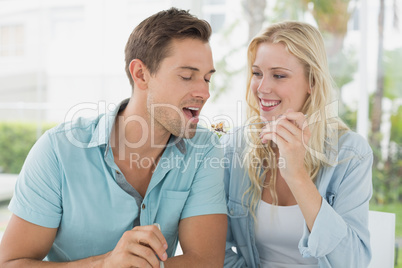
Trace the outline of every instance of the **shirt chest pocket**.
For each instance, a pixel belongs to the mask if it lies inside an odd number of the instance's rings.
[[[237,246],[241,247],[247,244],[251,237],[250,234],[249,218],[249,214],[248,207],[244,206],[240,203],[229,200],[228,203],[228,219],[230,222],[233,238],[236,242]]]
[[[241,204],[237,202],[230,200],[229,199],[228,205],[228,209],[229,217],[231,218],[238,219],[243,218],[248,216],[248,207],[244,206]]]
[[[178,230],[178,226],[183,209],[189,195],[189,191],[176,191],[166,190],[162,192],[161,199],[155,222],[160,223],[163,233],[173,234],[177,234]]]

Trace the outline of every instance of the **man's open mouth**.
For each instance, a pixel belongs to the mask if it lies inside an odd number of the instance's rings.
[[[198,117],[200,112],[200,108],[198,107],[184,107],[183,110],[184,114],[189,118],[194,118]]]

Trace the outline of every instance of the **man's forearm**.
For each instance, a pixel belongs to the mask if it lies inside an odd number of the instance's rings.
[[[219,267],[219,268],[223,267],[224,261],[224,256],[223,254],[222,258],[218,258],[210,256],[201,256],[194,254],[184,254],[182,255],[176,256],[168,259],[164,263],[164,267],[167,268],[179,268],[183,267],[184,268],[189,267],[196,268],[215,267]]]
[[[34,259],[22,258],[8,261],[0,265],[3,268],[19,268],[23,267],[38,268],[66,268],[87,267],[92,268],[96,268],[103,267],[103,263],[104,255],[98,255],[100,256],[95,256],[84,259],[79,260],[70,262],[54,262],[42,261]]]

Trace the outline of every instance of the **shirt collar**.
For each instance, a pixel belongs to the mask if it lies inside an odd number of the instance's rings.
[[[91,140],[88,145],[89,148],[94,147],[105,145],[110,146],[109,144],[111,132],[113,128],[116,118],[119,113],[125,109],[130,99],[128,98],[121,102],[114,110],[108,113],[101,115],[98,123],[94,130]],[[174,146],[178,149],[181,154],[186,154],[186,145],[185,141],[182,137],[178,137],[173,135],[172,134],[168,142],[167,147]]]
[[[93,134],[90,142],[88,146],[89,147],[95,147],[103,145],[108,145],[112,129],[116,118],[119,112],[125,109],[129,101],[129,99],[125,99],[112,111],[108,113],[100,115],[100,117],[98,123],[93,132]]]

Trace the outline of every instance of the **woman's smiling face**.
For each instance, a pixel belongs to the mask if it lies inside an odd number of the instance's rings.
[[[260,115],[267,120],[272,120],[285,113],[288,109],[292,109],[297,112],[301,110],[308,96],[311,92],[309,84],[305,76],[305,72],[303,66],[297,58],[286,50],[285,45],[280,43],[274,44],[264,42],[258,45],[256,53],[256,57],[252,67],[253,74],[250,85],[251,89],[259,104]]]

